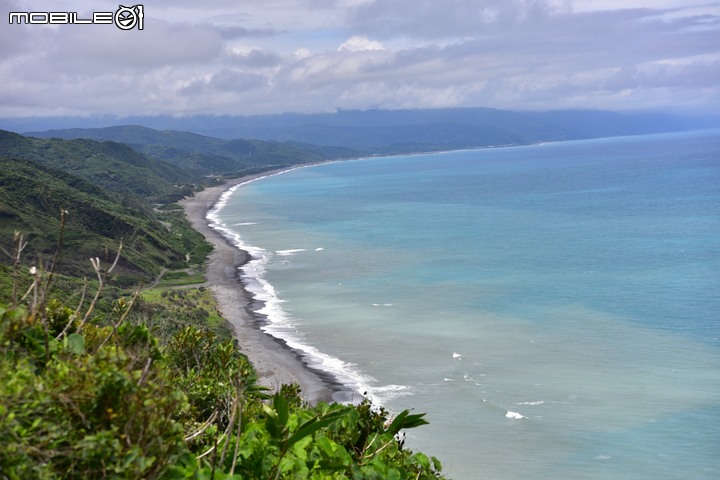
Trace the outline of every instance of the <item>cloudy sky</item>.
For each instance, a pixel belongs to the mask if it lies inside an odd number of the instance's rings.
[[[144,0],[144,29],[123,31],[113,25],[10,25],[9,12],[77,12],[79,19],[91,18],[93,12],[115,12],[119,3],[100,0],[3,0],[0,6],[0,117],[53,116],[57,115],[254,114],[290,112],[325,112],[340,109],[383,109],[479,106],[519,110],[590,108],[622,110],[659,109],[668,111],[720,113],[720,3],[709,0],[170,0]]]

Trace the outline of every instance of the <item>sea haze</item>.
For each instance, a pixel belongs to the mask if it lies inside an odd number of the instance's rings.
[[[720,471],[720,131],[703,131],[368,159],[303,168],[243,185],[227,195],[211,217],[256,257],[243,271],[248,288],[265,303],[269,331],[308,353],[308,359],[393,411],[409,408],[426,413],[431,425],[408,431],[407,446],[440,457],[452,479],[716,479]]]

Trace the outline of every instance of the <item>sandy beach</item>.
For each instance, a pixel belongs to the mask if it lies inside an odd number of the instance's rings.
[[[206,216],[225,191],[238,184],[269,174],[265,173],[231,180],[222,185],[208,188],[180,202],[193,228],[200,232],[214,247],[208,259],[206,270],[206,277],[224,318],[233,326],[241,352],[246,355],[257,370],[260,383],[275,390],[284,384],[295,383],[300,385],[303,398],[312,405],[320,401],[346,401],[351,393],[327,374],[311,368],[304,362],[301,354],[287,346],[284,342],[267,334],[260,329],[264,321],[264,316],[254,313],[252,296],[243,287],[238,268],[250,259],[249,254],[233,245],[221,234],[209,226]]]

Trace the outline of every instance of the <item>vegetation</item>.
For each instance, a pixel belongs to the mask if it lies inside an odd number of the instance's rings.
[[[172,179],[193,178],[193,174],[167,168],[129,148],[112,142],[41,140],[0,132],[0,355],[0,477],[4,479],[323,479],[442,479],[440,461],[404,448],[403,430],[426,424],[423,415],[404,411],[395,416],[366,401],[358,405],[325,404],[306,405],[298,385],[283,385],[277,393],[259,386],[255,370],[239,349],[209,290],[205,288],[202,265],[211,247],[190,226],[181,208],[170,202],[201,184],[174,184]],[[132,176],[146,176],[134,188]],[[290,162],[276,151],[278,162]],[[270,168],[266,163],[247,168]]]
[[[23,231],[32,240],[26,253],[34,260],[51,253],[55,245],[54,232],[58,230],[60,219],[58,212],[65,212],[66,221],[64,261],[61,265],[62,273],[77,277],[92,275],[86,258],[97,256],[107,262],[113,257],[115,247],[123,238],[125,249],[115,280],[121,284],[133,284],[142,281],[146,282],[158,275],[164,265],[188,266],[202,262],[211,248],[199,233],[192,229],[181,210],[159,210],[146,198],[127,190],[115,192],[61,170],[41,165],[27,159],[2,158],[0,173],[0,247],[9,248],[13,230]]]
[[[196,178],[188,172],[167,163],[149,159],[126,145],[114,142],[102,142],[86,139],[61,140],[56,138],[48,139],[31,138],[0,130],[0,157],[30,160],[36,164],[63,171],[73,176],[84,180],[105,190],[124,193],[129,193],[151,200],[178,200],[192,191],[190,186]]]
[[[237,139],[227,140],[205,136],[187,132],[169,131],[160,131],[134,125],[92,129],[74,129],[46,132],[40,132],[33,134],[44,137],[55,136],[64,138],[71,142],[81,141],[92,142],[86,139],[105,140],[104,144],[112,144],[121,142],[130,146],[138,152],[169,167],[178,168],[197,179],[209,176],[234,176],[253,173],[274,168],[281,168],[297,164],[310,163],[336,158],[361,156],[360,152],[346,148],[319,147],[297,142],[283,142]],[[39,138],[32,141],[43,143]]]

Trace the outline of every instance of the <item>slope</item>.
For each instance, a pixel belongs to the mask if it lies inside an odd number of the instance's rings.
[[[197,177],[173,165],[148,158],[126,145],[107,141],[102,142],[86,139],[63,140],[56,138],[43,139],[26,137],[10,132],[0,130],[0,157],[27,159],[52,168],[65,171],[77,177],[82,178],[102,188],[117,192],[129,192],[154,199],[171,198],[180,198],[189,192],[187,184],[192,183]]]
[[[60,272],[72,276],[94,276],[88,258],[99,257],[105,265],[112,261],[122,238],[124,247],[116,284],[133,283],[152,278],[164,267],[172,264],[181,265],[193,257],[196,261],[206,253],[207,247],[201,236],[189,228],[183,217],[153,211],[151,207],[130,193],[119,194],[100,187],[66,172],[22,159],[0,158],[0,244],[7,251],[11,251],[13,232],[22,231],[30,241],[25,256],[34,261],[47,261],[54,250],[60,226],[60,210],[67,211],[62,261],[58,267]],[[10,259],[3,255],[2,262],[7,263]]]
[[[173,131],[160,131],[136,125],[124,125],[104,128],[53,130],[45,132],[36,132],[29,134],[39,137],[48,138],[109,140],[126,144],[149,157],[170,164],[197,177],[214,175],[235,176],[275,168],[281,168],[297,164],[317,162],[332,158],[358,156],[359,152],[344,148],[325,148],[288,142],[284,143],[242,139],[226,140],[187,132]]]

